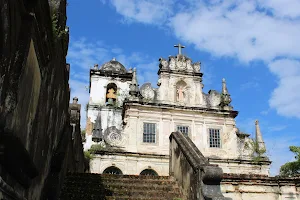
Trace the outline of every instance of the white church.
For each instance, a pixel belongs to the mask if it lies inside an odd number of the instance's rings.
[[[191,139],[211,164],[217,164],[222,168],[224,173],[269,175],[270,161],[264,157],[256,162],[253,162],[254,151],[253,144],[257,144],[260,149],[265,149],[258,122],[256,120],[256,140],[249,139],[249,134],[240,132],[236,125],[235,118],[238,114],[230,104],[231,100],[226,84],[225,79],[220,80],[220,87],[222,83],[222,91],[210,90],[206,95],[203,90],[201,67],[200,62],[194,62],[188,57],[180,52],[184,46],[180,45],[175,45],[178,49],[178,54],[167,59],[160,58],[158,65],[158,76],[157,87],[153,87],[150,83],[146,83],[139,87],[137,80],[137,74],[136,69],[127,69],[114,58],[100,67],[96,65],[90,71],[90,97],[87,109],[86,141],[85,148],[90,148],[92,144],[97,144],[101,151],[91,162],[91,173],[110,173],[134,175],[145,174],[164,176],[169,175],[169,137],[171,132],[178,131]]]

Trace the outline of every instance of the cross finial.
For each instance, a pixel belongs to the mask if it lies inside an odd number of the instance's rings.
[[[178,48],[178,54],[181,55],[181,49],[186,47],[184,45],[183,47],[180,43],[177,45],[175,45],[173,46]]]

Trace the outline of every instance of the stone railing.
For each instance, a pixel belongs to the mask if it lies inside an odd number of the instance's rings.
[[[223,172],[221,168],[215,165],[211,165],[208,161],[194,144],[189,137],[185,137],[181,132],[173,132],[170,136],[170,175],[176,178],[176,179],[183,190],[183,194],[185,195],[187,199],[194,200],[231,200],[231,198],[225,198],[221,192],[220,185],[222,178]]]

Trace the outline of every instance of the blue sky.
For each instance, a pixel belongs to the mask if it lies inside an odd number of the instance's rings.
[[[254,137],[254,124],[255,118],[259,120],[268,151],[268,155],[273,162],[271,170],[272,175],[276,175],[281,165],[288,161],[292,161],[294,157],[287,148],[291,145],[300,145],[299,123],[300,113],[300,0],[294,0],[202,0],[91,0],[87,1],[79,0],[68,0],[68,25],[70,29],[70,45],[67,59],[71,66],[71,76],[70,83],[72,96],[78,96],[83,109],[89,98],[87,90],[89,78],[89,68],[97,63],[101,65],[114,57],[126,67],[137,67],[140,86],[145,82],[151,82],[154,87],[157,80],[158,60],[161,56],[166,59],[170,55],[174,55],[178,52],[172,45],[182,43],[187,47],[182,51],[194,61],[202,62],[201,69],[204,74],[204,91],[208,93],[209,89],[221,90],[222,78],[226,78],[228,89],[232,98],[232,106],[240,113],[236,119],[238,127],[243,131],[250,133]],[[82,127],[85,127],[85,112],[82,108]]]

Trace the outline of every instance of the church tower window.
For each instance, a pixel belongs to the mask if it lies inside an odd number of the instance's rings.
[[[179,126],[181,125],[177,126],[177,131],[179,131],[186,136],[188,136],[189,132],[189,127],[187,126]]]
[[[176,85],[176,101],[179,102],[186,102],[187,94],[187,84],[183,81],[179,81]]]
[[[221,144],[220,131],[219,129],[209,129],[209,143],[210,147],[215,148],[221,148]]]
[[[146,143],[155,143],[156,141],[156,124],[154,123],[144,123],[143,130],[143,142]]]
[[[116,96],[117,92],[117,85],[114,83],[109,83],[106,88],[106,104],[108,105],[112,105],[116,103],[117,95]]]

